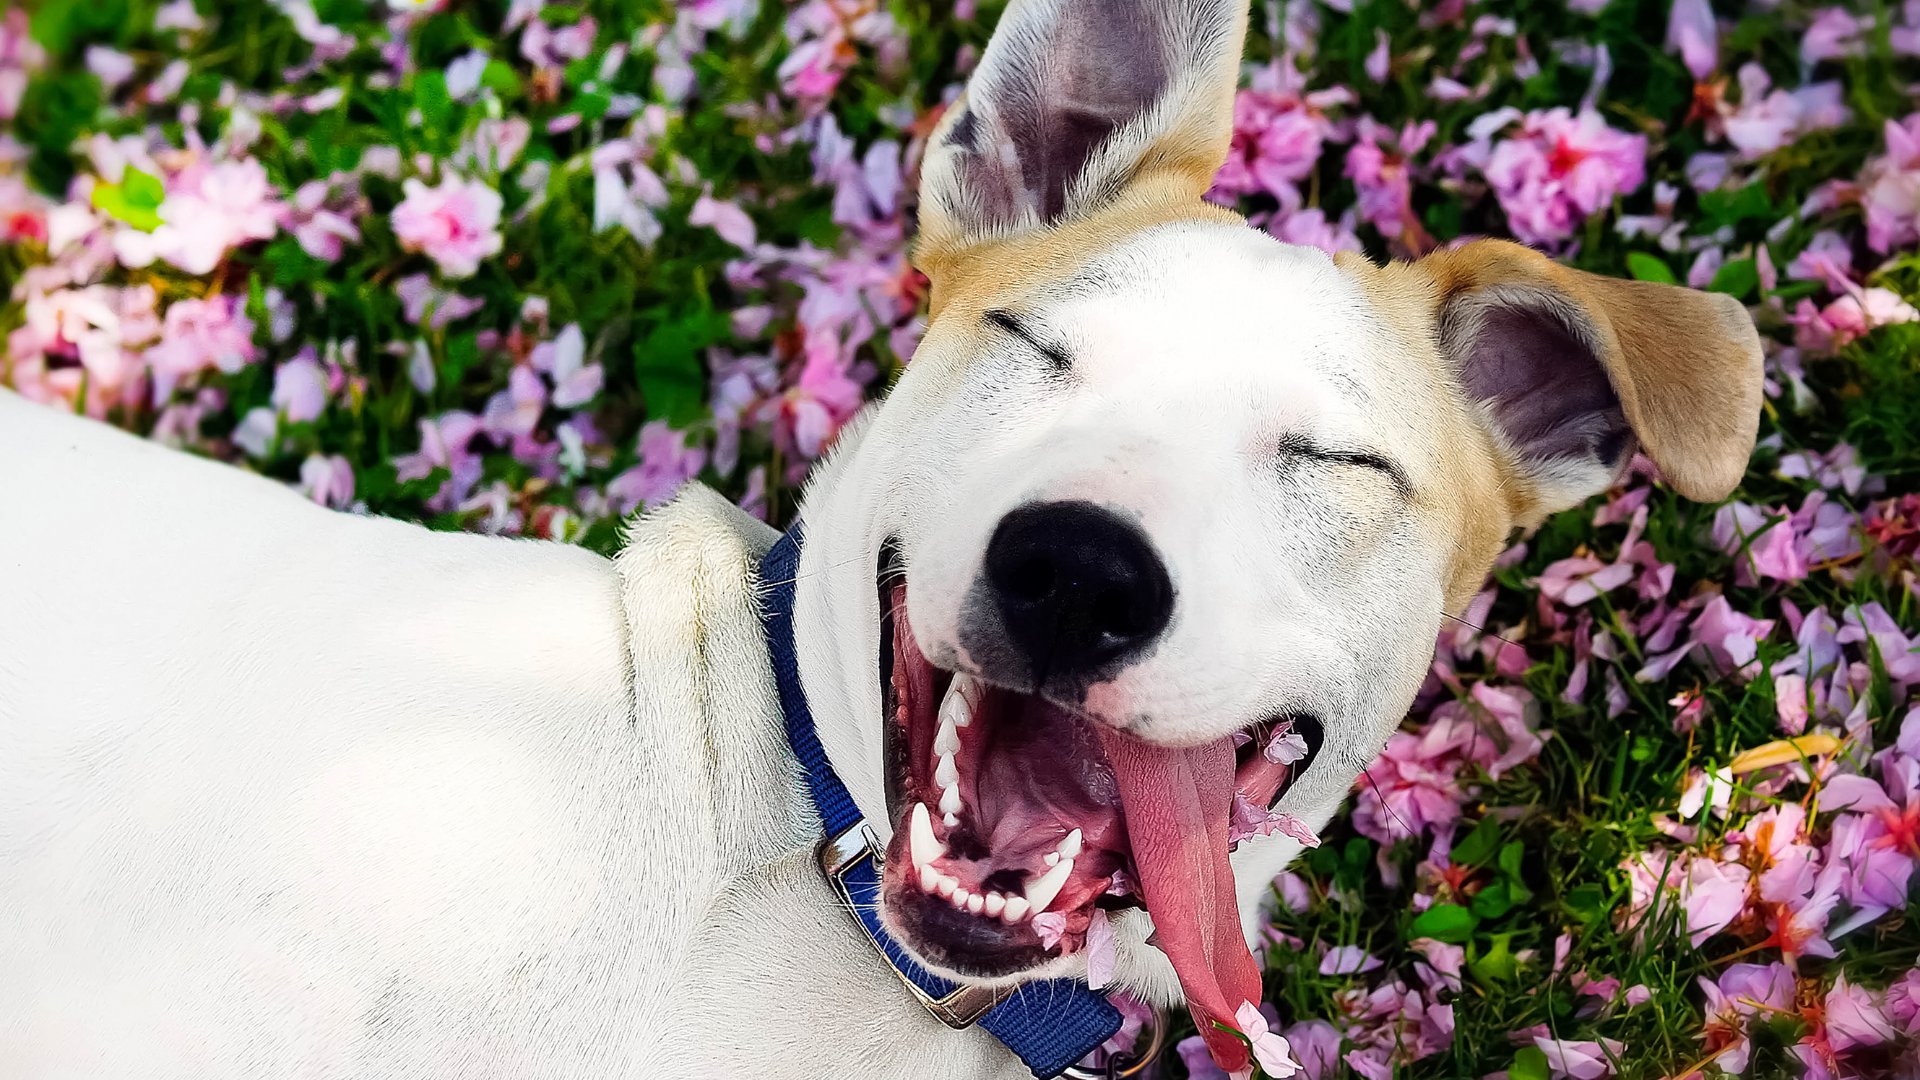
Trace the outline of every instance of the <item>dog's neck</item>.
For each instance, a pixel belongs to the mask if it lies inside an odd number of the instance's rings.
[[[814,855],[822,829],[787,743],[752,586],[755,568],[777,534],[707,489],[692,485],[680,498],[635,525],[618,563],[628,614],[637,703],[656,702],[694,717],[707,759],[700,800],[688,808],[683,858],[663,867],[661,887],[706,896],[685,924],[660,927],[685,943],[675,970],[644,1028],[661,1033],[656,1060],[668,1075],[1003,1077],[1009,1080],[1027,1075],[1012,1056],[984,1032],[948,1030],[914,1002],[835,901]]]

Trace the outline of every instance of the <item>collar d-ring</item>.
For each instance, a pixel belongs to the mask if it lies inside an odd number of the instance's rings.
[[[1113,1054],[1099,1066],[1091,1068],[1076,1064],[1067,1068],[1061,1075],[1072,1080],[1122,1080],[1139,1076],[1156,1061],[1164,1047],[1167,1025],[1167,1016],[1163,1009],[1153,1007],[1149,1019],[1143,1024],[1144,1048],[1137,1036],[1133,1050]]]

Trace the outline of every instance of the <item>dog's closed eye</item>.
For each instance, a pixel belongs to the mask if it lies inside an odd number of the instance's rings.
[[[1344,450],[1325,447],[1305,436],[1291,432],[1281,437],[1276,450],[1281,457],[1301,457],[1329,463],[1366,468],[1380,473],[1390,480],[1402,501],[1411,502],[1414,495],[1413,488],[1403,469],[1395,462],[1377,453],[1360,450]]]
[[[1016,315],[1003,309],[991,309],[984,314],[985,321],[1011,336],[1016,338],[1048,360],[1053,369],[1060,373],[1068,372],[1072,365],[1071,357],[1064,348],[1059,345],[1045,341],[1029,326]]]

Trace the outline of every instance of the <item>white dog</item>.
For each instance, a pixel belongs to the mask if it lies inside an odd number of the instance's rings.
[[[1225,1024],[1260,988],[1244,935],[1272,878],[1329,817],[1409,706],[1441,618],[1471,598],[1510,533],[1604,489],[1639,447],[1683,495],[1715,500],[1737,484],[1755,436],[1762,365],[1754,328],[1733,299],[1576,273],[1511,244],[1484,242],[1388,268],[1281,244],[1201,199],[1228,148],[1245,0],[1015,0],[924,162],[918,261],[934,282],[933,318],[914,362],[885,403],[853,425],[807,491],[798,535],[760,572],[774,534],[698,487],[634,525],[617,560],[557,545],[460,536],[322,511],[276,485],[0,394],[0,609],[0,1078],[1017,1077],[1030,1071],[991,1033],[941,1024],[895,974],[967,984],[944,1008],[956,1023],[1010,995],[1028,1037],[1088,993],[1051,997],[1112,942],[1113,983]],[[868,875],[864,887],[822,875],[816,791],[838,778],[853,802],[827,861]],[[826,762],[803,771],[785,726],[810,714]],[[1282,825],[1228,850],[1234,814]],[[852,916],[841,887],[881,926],[891,963]],[[1216,1031],[1218,1060],[1243,1064],[1245,1047]]]

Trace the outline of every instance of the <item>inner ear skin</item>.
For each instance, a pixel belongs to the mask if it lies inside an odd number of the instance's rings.
[[[1156,44],[1162,39],[1152,4],[1137,0],[1109,1],[1094,11],[1069,11],[1055,28],[1044,53],[1045,71],[1005,74],[997,81],[1004,94],[997,115],[1012,146],[1018,147],[1023,184],[1039,208],[1043,222],[1054,223],[1065,213],[1068,197],[1092,156],[1109,136],[1150,109],[1169,85],[1168,58]]]
[[[1586,342],[1548,311],[1508,306],[1489,306],[1476,314],[1472,338],[1459,359],[1461,381],[1470,398],[1484,404],[1511,445],[1526,457],[1543,460],[1596,459],[1610,468],[1619,464],[1631,442],[1631,433],[1618,398],[1600,362]]]

